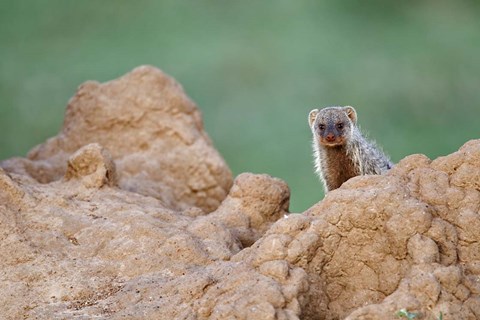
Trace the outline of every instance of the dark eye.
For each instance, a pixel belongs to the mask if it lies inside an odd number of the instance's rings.
[[[342,123],[337,123],[336,125],[337,129],[341,130],[342,129],[344,128],[344,124]]]
[[[318,129],[323,131],[325,129],[325,125],[323,124],[319,124],[318,128],[320,128]]]

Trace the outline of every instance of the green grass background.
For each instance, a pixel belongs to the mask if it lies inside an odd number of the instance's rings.
[[[469,139],[479,138],[480,92],[480,6],[478,1],[298,1],[272,0],[256,1],[198,0],[194,1],[60,0],[1,0],[0,8],[0,159],[25,155],[32,147],[59,132],[67,102],[81,83],[90,79],[105,81],[116,78],[141,64],[153,64],[176,78],[202,110],[207,131],[235,174],[243,172],[267,173],[287,181],[292,191],[291,212],[302,212],[323,197],[321,185],[312,171],[311,137],[306,118],[311,108],[332,105],[352,105],[356,107],[361,127],[389,153],[395,162],[410,154],[422,153],[432,158],[453,152]]]

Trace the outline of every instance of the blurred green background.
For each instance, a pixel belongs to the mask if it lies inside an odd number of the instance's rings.
[[[332,105],[352,105],[356,107],[361,127],[382,146],[395,162],[410,154],[422,153],[432,158],[453,152],[469,139],[479,138],[480,94],[480,6],[478,1],[242,1],[198,0],[194,1],[60,0],[1,0],[0,8],[0,159],[25,155],[32,147],[59,132],[67,102],[81,83],[90,79],[104,81],[116,78],[142,64],[153,64],[176,78],[202,110],[207,131],[235,174],[243,172],[267,173],[287,181],[292,191],[291,212],[302,212],[323,197],[321,184],[313,173],[310,131],[306,119],[311,108]]]

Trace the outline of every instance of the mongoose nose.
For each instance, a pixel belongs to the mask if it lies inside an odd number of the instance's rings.
[[[325,137],[326,141],[330,142],[334,142],[335,140],[335,135],[332,133],[330,133]]]

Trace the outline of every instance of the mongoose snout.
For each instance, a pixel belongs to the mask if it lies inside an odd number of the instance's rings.
[[[343,128],[341,129],[331,125],[326,128],[324,127],[320,127],[317,131],[317,133],[320,139],[320,143],[321,143],[326,146],[335,146],[342,145],[346,142],[343,138]]]

